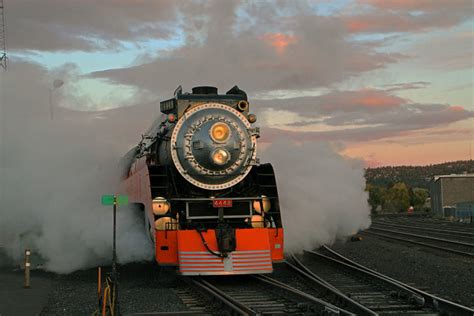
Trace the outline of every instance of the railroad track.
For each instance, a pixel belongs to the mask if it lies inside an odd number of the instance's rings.
[[[438,315],[438,312],[426,306],[424,298],[411,290],[401,286],[393,281],[376,274],[333,258],[320,252],[306,251],[306,255],[303,259],[307,265],[308,269],[317,277],[325,281],[334,289],[365,307],[365,311],[356,313],[360,315],[398,315],[402,314],[415,315],[419,314],[428,315]],[[302,262],[297,264],[302,268]]]
[[[413,230],[431,232],[435,232],[433,233],[448,235],[453,236],[457,236],[469,238],[474,238],[474,230],[467,230],[447,229],[430,226],[410,225],[406,225],[388,222],[373,221],[372,225],[389,226],[406,229]]]
[[[390,223],[386,223],[374,222],[371,227],[379,228],[383,228],[402,231],[403,232],[411,232],[417,234],[421,233],[428,236],[446,238],[457,241],[470,243],[474,244],[474,232],[460,231],[452,229],[445,229],[426,227],[421,226],[405,225],[394,224]]]
[[[325,315],[354,315],[354,314],[297,289],[289,286],[270,277],[263,275],[250,276],[232,277],[228,276],[222,277],[209,277],[207,278],[197,277],[190,279],[191,284],[209,296],[215,304],[224,308],[231,314],[246,315],[256,315],[269,314],[273,315],[300,314]],[[220,309],[218,314],[222,314],[224,310]]]
[[[406,219],[392,220],[393,219],[388,220],[384,219],[374,219],[372,223],[395,224],[424,227],[428,228],[441,229],[439,228],[458,231],[465,232],[474,232],[474,223],[469,224],[467,223],[462,223],[452,222],[440,220],[430,220],[426,219],[424,220],[420,220],[409,218],[404,218]]]
[[[388,282],[398,285],[400,289],[399,293],[403,293],[402,289],[410,290],[410,293],[414,293],[418,297],[412,297],[411,300],[415,299],[418,304],[423,302],[422,309],[436,314],[449,315],[474,315],[474,309],[459,304],[428,293],[412,286],[389,277],[362,265],[343,256],[330,248],[323,245],[322,250],[325,254],[314,252],[306,252],[319,258],[324,258],[325,261],[330,262],[339,267],[345,267],[345,269],[354,269],[351,271],[363,271],[369,277],[377,276],[379,279],[383,279]],[[348,292],[353,291],[349,286]],[[343,289],[344,285],[338,288]],[[424,301],[419,301],[421,297]]]
[[[422,246],[444,251],[467,257],[474,258],[474,243],[463,242],[449,239],[417,234],[382,228],[375,226],[363,232],[363,233],[373,235],[384,238]]]
[[[265,275],[255,276],[231,276],[182,278],[189,286],[176,289],[176,294],[188,308],[188,311],[133,314],[138,315],[217,315],[228,314],[232,315],[291,314],[334,315],[397,315],[401,314],[418,315],[474,315],[474,310],[432,295],[369,269],[346,258],[327,247],[323,247],[319,252],[308,252],[312,264],[305,265],[295,256],[290,256],[284,264],[292,274],[283,275],[283,283],[281,279],[283,269],[277,269],[271,278]]]
[[[445,314],[460,315],[473,315],[473,310],[450,301],[439,298],[362,266],[340,255],[329,248],[323,247],[326,254],[308,252],[308,254],[318,257],[318,265],[312,270],[295,256],[291,255],[286,263],[289,268],[299,273],[318,293],[314,295],[339,307],[360,315],[382,315],[386,314],[433,315]],[[308,285],[301,285],[301,281],[294,278],[292,286],[301,287],[305,292]]]

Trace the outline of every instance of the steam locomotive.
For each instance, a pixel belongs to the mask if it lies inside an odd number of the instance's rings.
[[[165,118],[155,122],[136,147],[125,155],[125,172],[122,182],[122,190],[129,196],[129,200],[137,205],[144,211],[146,228],[154,242],[156,262],[164,266],[176,266],[181,275],[212,275],[272,273],[273,263],[283,261],[283,230],[274,171],[270,163],[260,163],[257,157],[257,139],[261,130],[253,125],[256,121],[256,115],[249,113],[249,105],[246,93],[236,86],[224,94],[218,94],[217,88],[206,86],[193,87],[192,93],[184,93],[180,85],[175,91],[173,98],[160,102],[160,109]]]

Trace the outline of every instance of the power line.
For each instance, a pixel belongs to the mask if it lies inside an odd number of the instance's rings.
[[[2,68],[6,70],[7,66],[6,42],[6,35],[5,16],[4,9],[5,11],[4,4],[4,0],[0,0],[0,65]]]

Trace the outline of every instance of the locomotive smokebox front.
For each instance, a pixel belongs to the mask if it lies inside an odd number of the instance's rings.
[[[192,89],[193,94],[182,94],[180,89],[178,88],[174,99],[163,101],[161,105],[163,114],[175,114],[178,118],[176,124],[169,126],[167,134],[168,141],[162,143],[157,152],[161,164],[172,164],[184,179],[197,187],[208,190],[222,190],[233,186],[245,178],[256,163],[258,129],[253,129],[248,116],[248,104],[246,94],[235,86],[225,95],[218,95],[217,88],[209,86],[199,86]]]
[[[251,134],[251,126],[247,119],[238,111],[226,105],[218,103],[205,103],[196,106],[185,113],[174,128],[171,138],[171,157],[176,168],[185,179],[198,187],[210,190],[218,190],[230,187],[238,183],[249,173],[256,158],[256,136]]]

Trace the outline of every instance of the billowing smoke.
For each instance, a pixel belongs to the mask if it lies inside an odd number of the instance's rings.
[[[100,205],[100,195],[117,192],[118,160],[131,144],[124,135],[130,128],[126,123],[126,112],[109,119],[105,113],[81,112],[63,109],[59,106],[61,102],[68,103],[68,88],[67,77],[62,77],[66,83],[64,87],[54,87],[52,77],[41,67],[27,63],[12,63],[8,72],[2,73],[1,158],[0,246],[18,263],[24,247],[31,248],[45,259],[45,269],[63,273],[110,262],[112,254],[112,209]],[[118,216],[117,250],[119,261],[124,262],[149,259],[152,253],[151,244],[143,229],[144,222],[138,211],[119,207]],[[49,98],[50,88],[52,93],[53,115],[52,120]]]
[[[45,269],[65,273],[110,262],[112,241],[111,208],[100,205],[100,195],[116,192],[118,159],[137,141],[136,137],[146,129],[159,113],[155,104],[100,112],[80,112],[72,110],[88,100],[82,99],[74,86],[73,71],[67,67],[54,75],[39,66],[28,63],[12,63],[8,72],[1,74],[1,126],[0,184],[1,188],[0,219],[0,245],[17,263],[21,259],[22,249],[29,246],[46,260]],[[343,159],[327,145],[305,142],[303,146],[282,140],[275,142],[262,152],[263,161],[271,161],[276,169],[288,250],[298,250],[332,242],[337,236],[347,235],[369,226],[368,211],[362,169],[356,162]],[[118,208],[118,258],[121,263],[149,259],[152,254],[151,244],[143,229],[143,219],[136,210]],[[57,75],[65,81],[64,87],[55,88],[52,84]],[[52,99],[52,120],[49,98],[50,88]]]
[[[304,249],[311,249],[317,246],[334,242],[338,237],[347,236],[355,233],[360,229],[367,228],[370,224],[367,194],[364,190],[365,184],[362,165],[358,161],[348,160],[340,155],[326,143],[307,142],[300,144],[287,140],[277,140],[262,152],[263,161],[270,161],[274,166],[277,179],[278,189],[285,232],[285,248],[287,252],[298,252]]]

